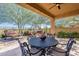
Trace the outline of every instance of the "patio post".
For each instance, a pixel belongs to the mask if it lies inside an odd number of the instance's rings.
[[[50,26],[51,24],[50,32],[51,34],[55,34],[55,19],[54,18],[50,18],[50,24],[51,22]]]

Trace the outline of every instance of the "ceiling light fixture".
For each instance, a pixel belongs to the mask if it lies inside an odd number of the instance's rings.
[[[56,4],[56,6],[59,8],[57,9],[61,9],[60,4]]]

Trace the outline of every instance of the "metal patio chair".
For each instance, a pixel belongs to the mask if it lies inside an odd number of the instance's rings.
[[[70,38],[67,43],[66,45],[66,49],[63,50],[63,49],[56,47],[51,47],[51,49],[49,49],[48,54],[48,55],[52,55],[51,56],[53,55],[62,56],[69,56],[70,52],[70,50],[71,50],[74,43],[75,43],[77,42],[73,39],[75,38]],[[60,45],[64,45],[66,44],[62,44]],[[51,51],[52,51],[52,52],[51,53]]]

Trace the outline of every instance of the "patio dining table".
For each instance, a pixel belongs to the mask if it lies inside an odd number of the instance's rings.
[[[41,55],[45,55],[46,53],[46,48],[48,48],[56,46],[58,43],[58,41],[54,38],[50,37],[46,37],[46,39],[45,40],[41,40],[41,39],[37,37],[33,37],[28,40],[28,41],[30,45],[36,48],[38,48],[42,49],[42,51]]]

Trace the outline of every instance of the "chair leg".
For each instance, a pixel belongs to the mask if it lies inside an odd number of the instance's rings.
[[[67,52],[66,51],[65,56],[69,56],[69,52]]]

